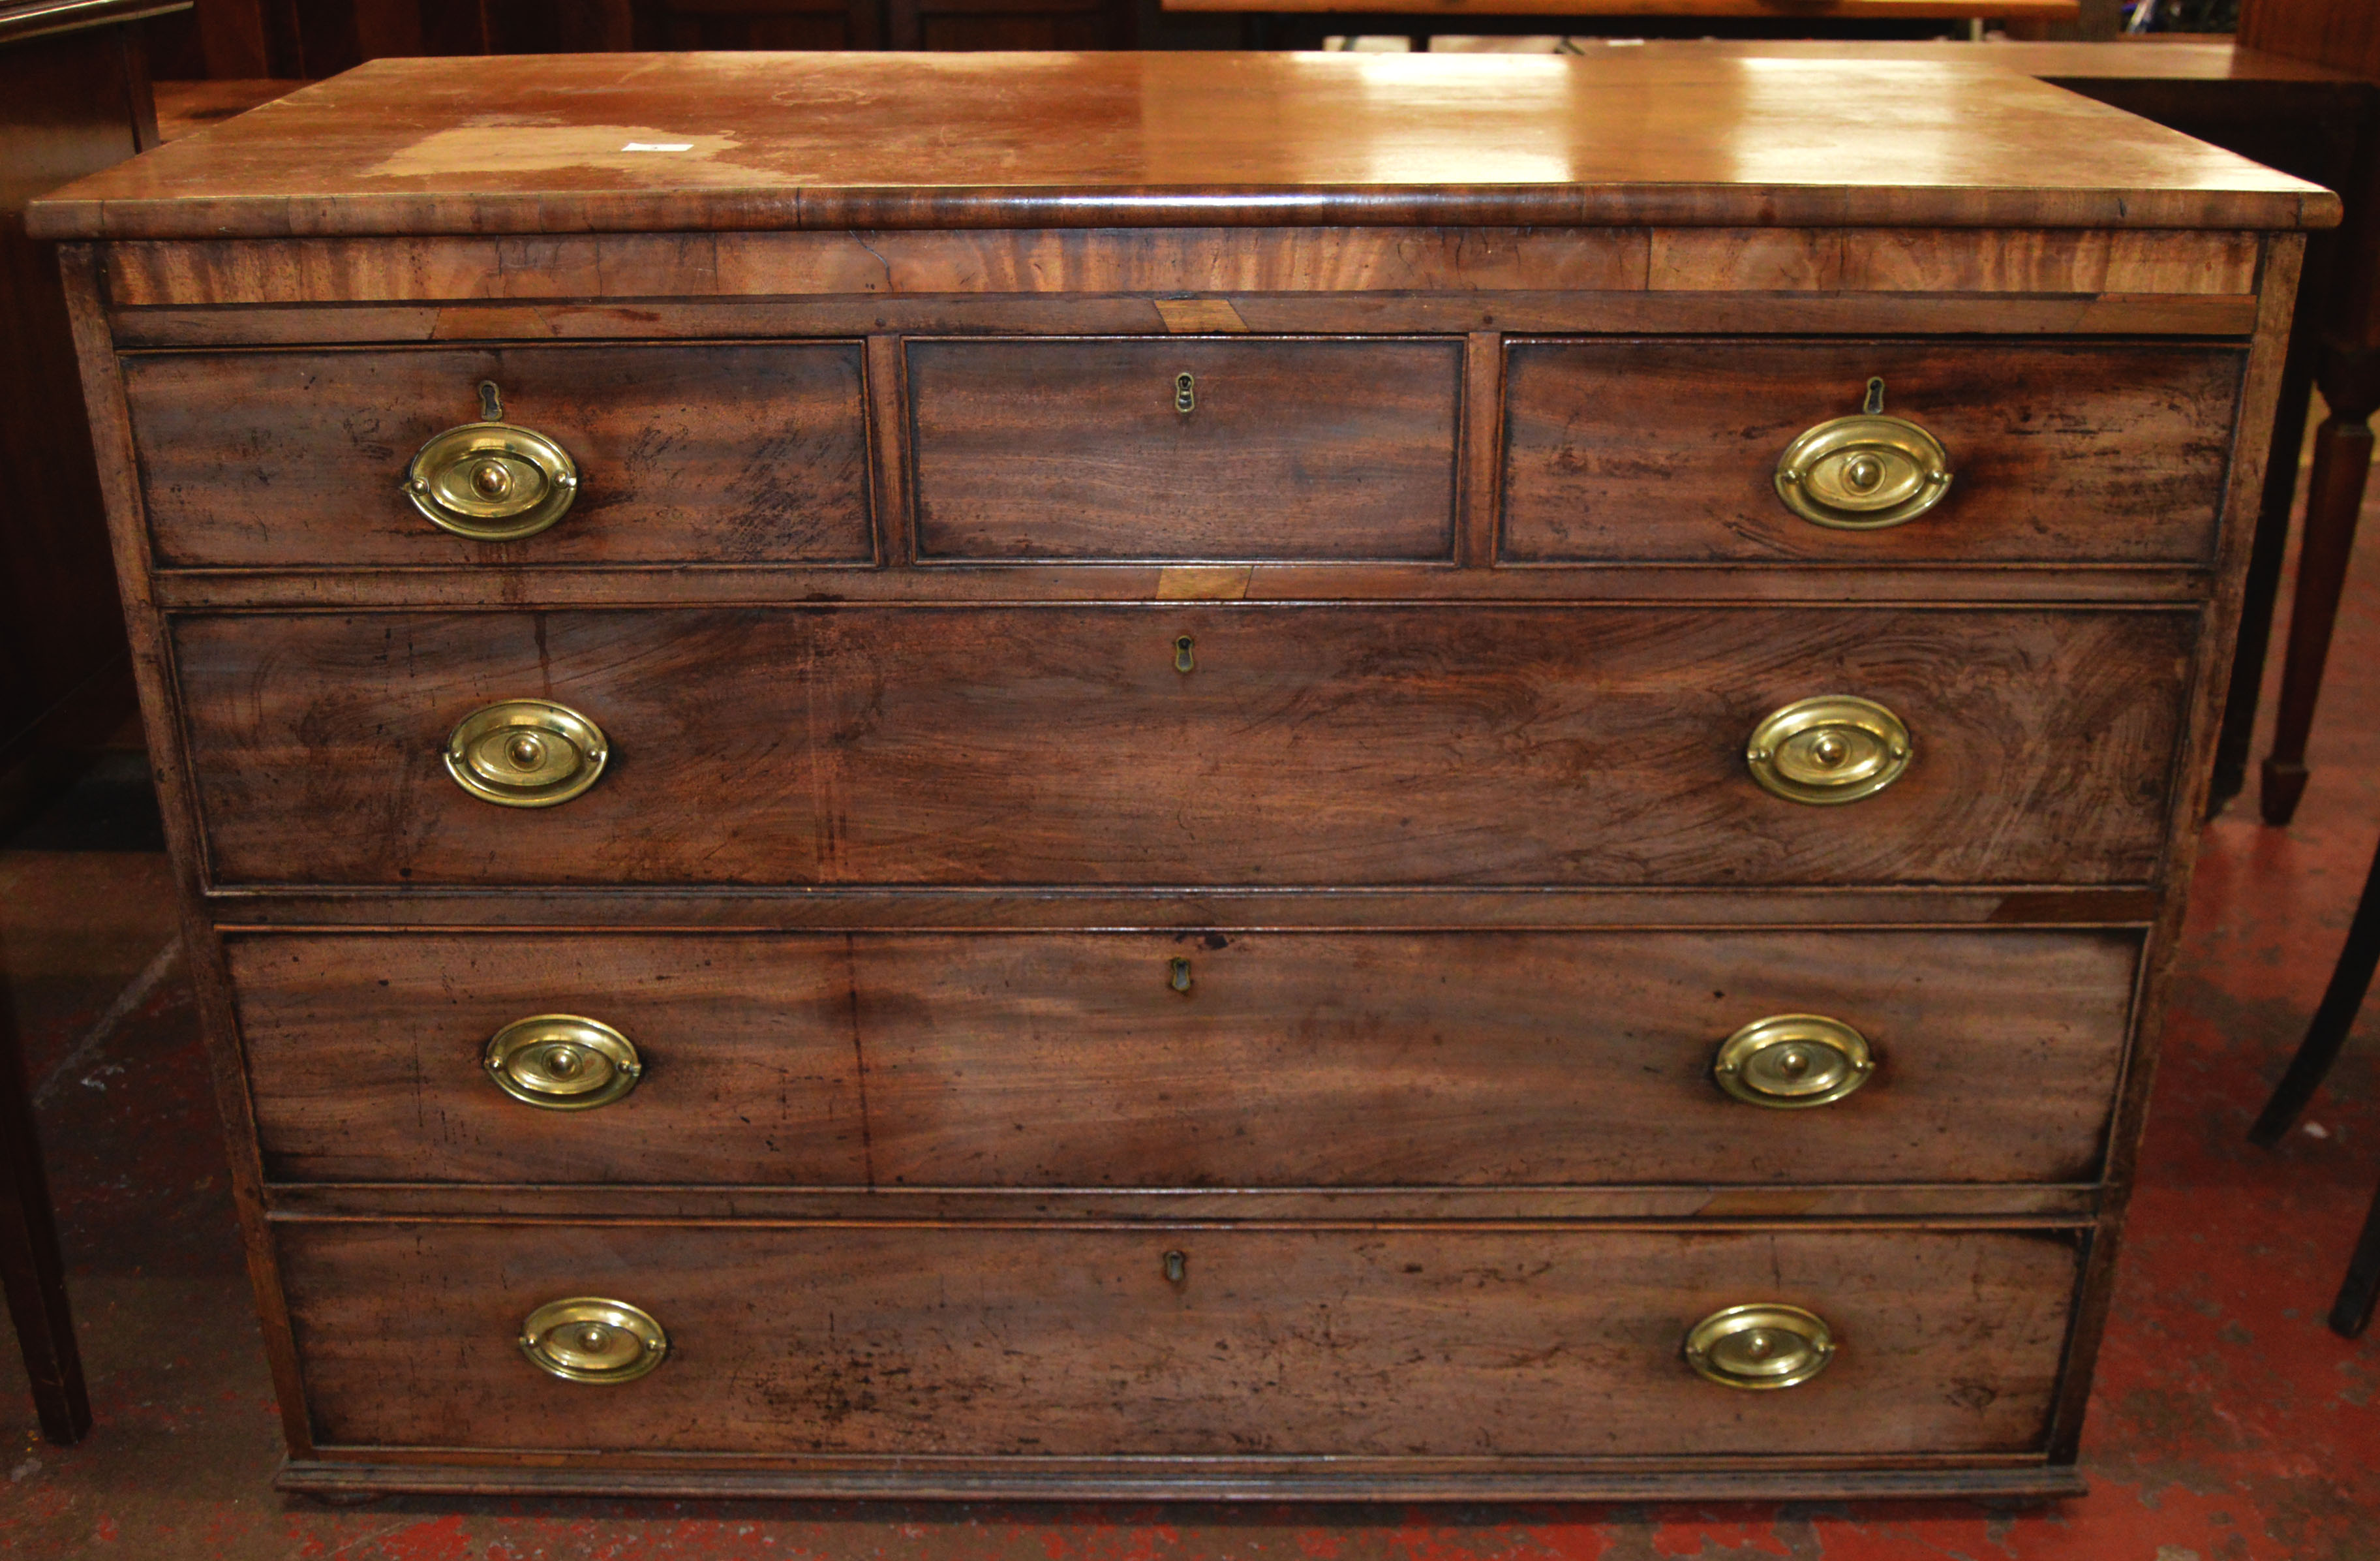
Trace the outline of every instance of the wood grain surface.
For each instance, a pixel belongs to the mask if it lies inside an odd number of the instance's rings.
[[[1439,289],[1493,307],[1513,291],[1689,294],[1696,318],[1718,311],[1717,329],[1744,329],[1737,311],[1791,299],[1709,298],[1712,293],[1854,293],[1880,311],[1912,293],[1942,310],[2069,294],[2137,307],[2151,299],[2244,298],[2255,292],[2260,236],[2249,230],[1945,228],[1440,227],[1325,226],[1284,227],[1067,228],[567,234],[535,238],[438,236],[123,242],[110,245],[110,299],[121,308],[513,300],[519,303],[820,296],[877,306],[913,297],[1062,298],[1076,308],[1117,305],[1112,293],[1371,295]],[[1137,329],[1161,328],[1157,300],[1141,299]],[[1853,315],[1849,329],[1872,333],[1889,322]],[[797,314],[789,334],[811,333]]]
[[[1537,1457],[1571,1454],[2021,1452],[2039,1445],[2070,1309],[2076,1249],[2063,1233],[1772,1230],[1687,1235],[1477,1229],[1179,1229],[796,1228],[285,1224],[277,1226],[317,1440],[342,1446],[797,1453]],[[1800,1389],[1749,1395],[1701,1381],[1680,1359],[1684,1332],[1708,1311],[1750,1300],[1803,1305],[1840,1332],[1837,1360]],[[545,1300],[603,1295],[645,1308],[671,1334],[672,1356],[648,1377],[614,1387],[558,1382],[526,1363],[515,1342],[522,1318]],[[1166,1251],[1184,1254],[1184,1280],[1165,1278]]]
[[[128,355],[123,361],[156,562],[170,567],[353,567],[361,566],[733,562],[873,562],[860,354],[857,343],[464,347],[403,349]],[[420,515],[398,489],[408,462],[434,433],[480,418],[477,384],[496,382],[505,419],[556,439],[579,465],[580,496],[554,528],[516,543],[477,543],[443,531]]]
[[[2131,933],[1876,933],[948,934],[810,936],[306,935],[237,938],[229,945],[261,1144],[275,1181],[723,1183],[754,1186],[1093,1188],[2086,1181],[2095,1175],[2125,1032],[2140,939]],[[1876,1048],[1878,1073],[1850,1099],[1810,1111],[1766,1111],[1726,1097],[1708,1077],[1718,1043],[1752,1018],[1815,1010],[1853,1025]],[[540,1112],[501,1092],[483,1075],[480,1046],[511,1019],[558,1010],[600,1019],[628,1034],[647,1066],[633,1094],[592,1112]]]
[[[1451,559],[1461,340],[1178,340],[911,341],[907,350],[919,557],[926,559]],[[1190,411],[1176,406],[1181,374],[1191,375]]]
[[[436,60],[382,59],[62,192],[32,209],[42,238],[181,238],[870,228],[1378,224],[2288,227],[2337,221],[2330,193],[2094,103],[1990,67],[1901,61],[1803,63],[1701,57],[1212,54],[1168,52],[1050,55],[720,54],[535,56],[496,72],[459,72]]]
[[[1770,608],[1287,607],[1187,603],[1106,608],[724,610],[190,616],[175,624],[175,650],[214,882],[305,884],[777,884],[1184,885],[2143,884],[2158,873],[2192,612]],[[1757,721],[1794,699],[1856,692],[1899,712],[1917,756],[1892,788],[1851,807],[1809,807],[1767,796],[1747,775],[1742,745]],[[602,726],[616,755],[600,785],[565,806],[523,811],[473,799],[445,774],[440,756],[449,729],[480,705],[519,697],[556,699]],[[1175,671],[1176,639],[1193,638],[1195,671]]]
[[[2240,348],[1815,340],[1655,341],[1509,341],[1502,555],[1508,561],[2179,562],[2211,565],[2245,355]],[[1858,412],[1870,376],[1886,380],[1885,412],[1919,423],[1945,444],[1954,482],[1945,501],[1915,520],[1883,530],[1836,530],[1800,519],[1779,499],[1773,479],[1783,450],[1809,426]]]

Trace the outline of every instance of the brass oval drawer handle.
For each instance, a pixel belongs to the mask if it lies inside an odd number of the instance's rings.
[[[529,808],[552,806],[581,795],[597,782],[609,761],[608,742],[601,729],[589,719],[565,706],[547,701],[523,699],[488,706],[466,717],[451,732],[443,755],[450,774],[469,794],[498,805]]]
[[[1691,1329],[1683,1345],[1686,1360],[1702,1377],[1728,1387],[1750,1390],[1775,1390],[1796,1386],[1818,1375],[1832,1360],[1836,1348],[1829,1324],[1813,1312],[1789,1305],[1770,1303],[1730,1306],[1705,1317]]]
[[[442,530],[477,541],[507,542],[530,537],[554,525],[574,503],[580,481],[574,459],[561,445],[542,433],[504,421],[501,402],[492,381],[480,384],[483,421],[447,429],[426,443],[409,463],[402,487],[418,511]]]
[[[551,1013],[519,1019],[500,1029],[486,1043],[482,1061],[493,1082],[515,1099],[542,1109],[574,1111],[597,1108],[626,1096],[639,1082],[643,1067],[637,1048],[623,1033],[603,1023],[576,1016]]]
[[[1719,1088],[1738,1101],[1773,1109],[1806,1109],[1840,1101],[1860,1089],[1873,1075],[1875,1064],[1867,1040],[1852,1026],[1822,1015],[1793,1014],[1767,1017],[1742,1027],[1720,1044],[1714,1060],[1713,1076]]]
[[[518,1344],[528,1360],[552,1376],[573,1382],[602,1384],[629,1383],[660,1366],[670,1348],[666,1332],[650,1314],[628,1303],[601,1298],[583,1297],[555,1300],[537,1308],[524,1320]]]
[[[1812,427],[1794,440],[1780,457],[1775,475],[1776,491],[1792,512],[1815,524],[1837,529],[1878,530],[1902,524],[1937,506],[1947,494],[1952,481],[1946,448],[1931,432],[1910,421],[1882,415],[1883,381],[1872,378],[1864,413],[1830,420]]]
[[[1886,706],[1853,695],[1827,695],[1800,700],[1773,712],[1757,725],[1747,741],[1746,759],[1754,778],[1767,790],[1788,800],[1815,805],[1843,804],[1876,794],[1895,782],[1907,768],[1913,751],[1908,727]]]

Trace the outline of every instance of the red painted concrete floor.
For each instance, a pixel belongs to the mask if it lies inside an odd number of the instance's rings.
[[[269,1489],[279,1451],[265,1372],[239,1262],[190,1002],[173,947],[162,861],[140,851],[0,851],[0,942],[30,1042],[95,1402],[97,1429],[73,1450],[41,1444],[12,1350],[0,1368],[0,1556],[335,1557],[345,1561],[957,1556],[1083,1561],[1171,1558],[1698,1557],[1957,1558],[1961,1561],[2368,1561],[2380,1556],[2380,1330],[2360,1344],[2338,1340],[2322,1323],[2380,1166],[2380,1092],[2374,1079],[2380,1002],[2301,1130],[2269,1155],[2242,1137],[2319,996],[2380,826],[2380,524],[2367,515],[2372,545],[2358,565],[2312,756],[2316,777],[2295,825],[2275,832],[2253,823],[2252,798],[2210,829],[2112,1323],[2083,1448],[2091,1495],[2036,1508],[1949,1502],[1728,1506],[1404,1507],[658,1504],[405,1500],[342,1510],[285,1501]]]

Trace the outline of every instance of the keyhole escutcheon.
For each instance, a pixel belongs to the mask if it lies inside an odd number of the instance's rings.
[[[1192,985],[1191,961],[1186,957],[1176,957],[1170,960],[1168,984],[1174,993],[1187,994]]]
[[[1191,372],[1184,372],[1178,374],[1174,381],[1174,409],[1181,414],[1187,415],[1194,411],[1196,407],[1195,378]]]
[[[1180,1250],[1169,1250],[1163,1255],[1162,1268],[1165,1278],[1172,1284],[1179,1285],[1186,1282],[1186,1253]]]
[[[1176,639],[1173,645],[1174,652],[1173,665],[1177,673],[1187,674],[1195,669],[1195,641],[1192,636],[1183,635]]]

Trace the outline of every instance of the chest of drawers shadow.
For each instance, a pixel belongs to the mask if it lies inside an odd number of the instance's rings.
[[[798,1494],[1586,1497],[2066,1492],[2102,1330],[2303,230],[2336,218],[2327,194],[2035,83],[1951,65],[1179,56],[735,56],[541,58],[460,85],[426,62],[381,61],[65,191],[34,213],[62,255],[296,1489]]]

